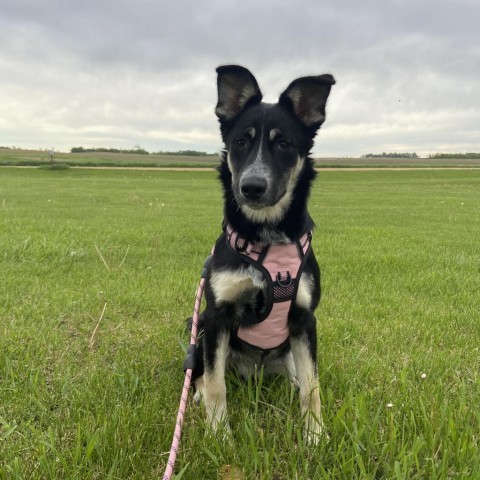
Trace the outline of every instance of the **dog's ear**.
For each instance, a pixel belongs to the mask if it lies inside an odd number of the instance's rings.
[[[325,120],[325,106],[330,92],[331,86],[335,84],[335,80],[333,76],[328,74],[317,76],[311,76],[299,78],[293,81],[281,95],[279,100],[280,104],[292,109],[294,113],[306,127],[318,129]]]
[[[216,70],[218,75],[217,79],[218,95],[218,102],[215,109],[216,114],[220,120],[231,120],[236,116],[248,105],[260,103],[262,99],[262,95],[255,78],[248,69],[235,65],[219,66]]]

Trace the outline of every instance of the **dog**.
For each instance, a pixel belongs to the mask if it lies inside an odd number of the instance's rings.
[[[262,368],[265,373],[286,374],[291,382],[298,386],[302,414],[305,420],[304,435],[307,441],[316,443],[323,430],[317,371],[317,342],[315,310],[320,300],[320,270],[311,247],[311,234],[314,224],[307,210],[307,202],[312,182],[316,175],[310,153],[316,133],[324,121],[326,102],[335,80],[331,74],[302,77],[293,81],[274,104],[263,103],[258,83],[250,71],[236,64],[217,67],[218,101],[215,110],[225,148],[222,152],[219,173],[224,193],[224,220],[222,230],[205,269],[205,290],[206,306],[200,317],[199,326],[203,332],[196,353],[197,360],[192,376],[196,391],[195,400],[203,398],[208,422],[215,431],[220,427],[228,430],[225,374],[227,368],[232,368],[244,378]]]

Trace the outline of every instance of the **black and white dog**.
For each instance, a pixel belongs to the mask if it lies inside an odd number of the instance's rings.
[[[224,217],[223,232],[216,242],[213,255],[206,270],[206,308],[200,318],[204,334],[197,348],[197,362],[193,375],[197,399],[203,396],[208,420],[214,429],[221,425],[228,429],[225,376],[226,368],[233,368],[244,377],[263,367],[266,373],[284,373],[299,387],[302,414],[305,418],[305,435],[307,440],[317,442],[323,426],[317,374],[317,347],[316,320],[313,313],[320,300],[320,271],[310,244],[313,222],[307,210],[307,201],[315,171],[309,154],[317,131],[325,119],[325,107],[334,79],[330,74],[297,78],[281,95],[277,104],[262,103],[262,95],[254,76],[245,68],[233,65],[218,67],[218,102],[215,109],[225,147],[219,169],[224,191]]]

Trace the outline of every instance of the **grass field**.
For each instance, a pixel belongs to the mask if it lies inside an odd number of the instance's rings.
[[[219,161],[217,156],[186,156],[146,154],[90,153],[67,153],[57,152],[55,159],[56,163],[70,166],[91,167],[191,167],[215,167]],[[411,168],[420,167],[471,167],[480,168],[480,158],[462,159],[436,159],[420,158],[416,159],[388,158],[320,158],[316,159],[316,166],[320,168],[325,167],[349,168],[354,167],[407,167]],[[50,166],[50,158],[46,151],[5,149],[0,148],[0,166]]]
[[[311,198],[311,212],[317,224],[314,246],[323,274],[323,300],[317,312],[319,336],[319,373],[325,420],[330,439],[311,449],[302,442],[298,395],[283,378],[263,379],[243,386],[230,376],[227,384],[234,444],[204,435],[204,412],[190,401],[177,469],[179,479],[453,479],[480,478],[480,318],[480,171],[321,172]],[[0,169],[0,479],[156,479],[162,476],[168,454],[183,377],[184,319],[190,315],[201,265],[219,231],[222,218],[220,190],[213,172],[168,172],[13,169]]]

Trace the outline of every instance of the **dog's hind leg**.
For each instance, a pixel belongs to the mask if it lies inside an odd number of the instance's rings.
[[[203,392],[208,422],[209,422],[214,430],[217,430],[219,426],[223,424],[227,430],[229,429],[227,421],[227,408],[226,395],[225,374],[227,358],[229,353],[229,333],[225,331],[207,331],[207,325],[204,337],[204,349],[205,369],[203,379]]]
[[[290,382],[298,388],[299,384],[297,376],[296,366],[294,361],[292,352],[290,351],[289,351],[283,360],[283,365],[287,376]]]
[[[303,334],[297,337],[291,337],[291,346],[293,357],[295,363],[300,393],[301,412],[305,422],[305,439],[310,443],[317,444],[323,432],[323,424],[316,364],[316,337],[311,339],[309,335]]]
[[[204,397],[204,379],[202,374],[202,376],[198,378],[194,381],[195,391],[194,400],[197,405],[199,405]]]

